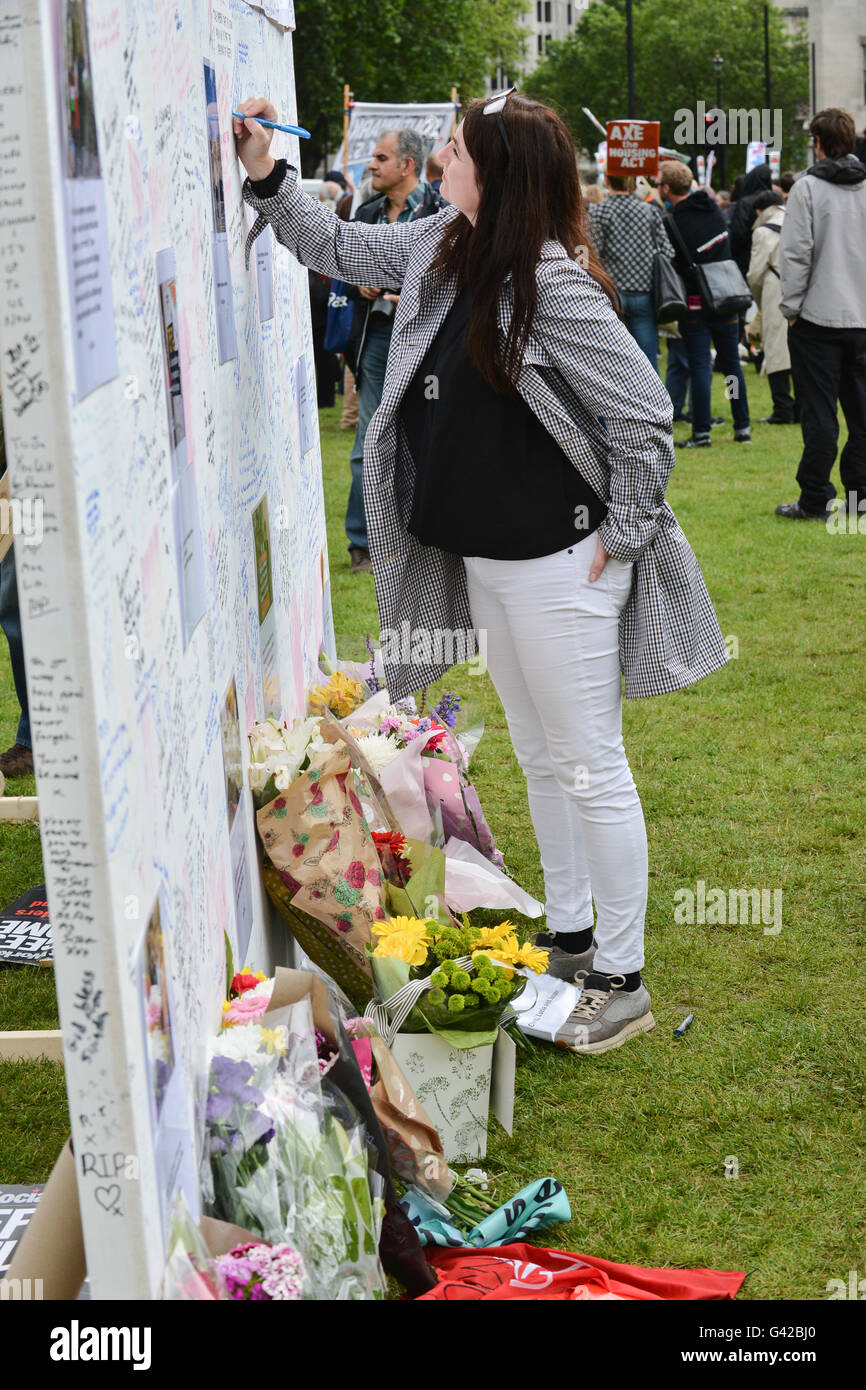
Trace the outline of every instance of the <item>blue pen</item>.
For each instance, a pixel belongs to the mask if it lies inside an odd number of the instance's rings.
[[[310,132],[302,127],[291,125],[285,125],[270,121],[258,116],[250,116],[249,118],[258,121],[258,123],[265,127],[296,135],[302,138],[311,138]],[[244,120],[248,118],[243,113],[236,111],[232,111],[232,116],[237,119]]]

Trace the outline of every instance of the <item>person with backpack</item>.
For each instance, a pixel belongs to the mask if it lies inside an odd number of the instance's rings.
[[[679,447],[711,447],[712,344],[716,349],[716,364],[724,374],[731,403],[735,443],[751,442],[750,418],[745,381],[739,359],[739,312],[722,315],[714,313],[712,304],[705,303],[706,287],[695,267],[732,260],[727,225],[711,193],[702,186],[691,192],[692,175],[681,162],[672,160],[661,163],[659,174],[660,196],[674,208],[664,222],[675,252],[674,266],[684,278],[688,311],[677,323],[688,356],[692,390],[692,434]],[[744,301],[750,302],[747,289]]]

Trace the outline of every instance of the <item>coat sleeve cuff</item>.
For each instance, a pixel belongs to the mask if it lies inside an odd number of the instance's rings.
[[[278,159],[275,163],[271,173],[262,180],[253,181],[248,179],[246,181],[251,192],[258,198],[268,198],[274,196],[278,191],[282,184],[289,166],[285,159]]]

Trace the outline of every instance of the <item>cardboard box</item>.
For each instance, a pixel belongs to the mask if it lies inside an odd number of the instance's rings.
[[[510,1133],[510,1114],[513,1110],[514,1064],[514,1043],[500,1032],[496,1046],[457,1049],[433,1033],[405,1033],[396,1035],[390,1049],[442,1139],[445,1159],[450,1163],[470,1162],[486,1155],[489,1112],[491,1108],[491,1087],[495,1052],[498,1076],[495,1088],[497,1099],[494,1111]]]

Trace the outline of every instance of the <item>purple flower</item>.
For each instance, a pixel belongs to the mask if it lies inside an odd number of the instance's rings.
[[[206,1119],[209,1124],[228,1118],[233,1108],[234,1102],[232,1097],[225,1092],[209,1095],[206,1106]]]
[[[451,729],[455,727],[457,715],[460,709],[461,697],[454,692],[446,692],[434,708],[433,714],[439,721]]]

